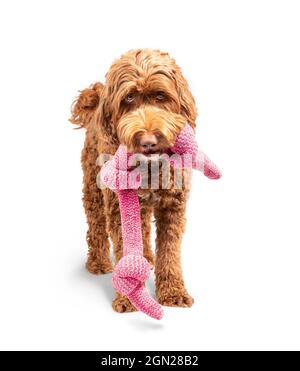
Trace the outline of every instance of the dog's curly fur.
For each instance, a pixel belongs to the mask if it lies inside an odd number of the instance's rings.
[[[73,104],[71,122],[86,129],[86,136],[84,148],[82,152],[82,166],[84,174],[83,201],[88,223],[87,241],[89,248],[86,266],[89,272],[96,274],[111,272],[113,268],[110,258],[109,236],[112,241],[116,262],[122,257],[122,240],[120,216],[117,196],[109,189],[100,190],[97,186],[96,178],[100,169],[96,163],[98,155],[102,153],[114,154],[121,141],[134,149],[140,135],[146,130],[152,130],[164,147],[170,145],[179,126],[168,124],[166,117],[172,117],[179,122],[187,122],[194,128],[197,114],[194,99],[180,69],[173,58],[158,50],[141,49],[130,51],[114,62],[106,76],[106,84],[96,83],[82,91]],[[155,268],[157,300],[164,305],[190,307],[193,303],[193,299],[186,290],[183,279],[180,259],[181,241],[186,222],[185,213],[189,188],[177,189],[171,179],[171,189],[147,189],[139,190],[141,208],[144,255]],[[161,120],[157,121],[154,129],[143,121],[136,127],[130,126],[130,115],[143,112],[147,115],[147,111],[162,112]],[[119,312],[132,311],[135,309],[128,300],[117,293],[112,307]],[[150,243],[151,229],[151,220],[154,214],[156,225],[156,257],[152,252]]]

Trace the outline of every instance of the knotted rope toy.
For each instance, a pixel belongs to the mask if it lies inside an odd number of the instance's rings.
[[[119,205],[121,217],[123,245],[123,258],[119,261],[114,270],[112,281],[114,288],[123,295],[128,297],[131,303],[139,310],[153,318],[159,320],[163,317],[163,309],[149,294],[146,289],[144,284],[148,278],[150,273],[150,265],[143,255],[143,247],[141,226],[140,207],[137,189],[141,186],[141,176],[137,170],[139,169],[130,170],[130,165],[133,155],[127,152],[127,147],[120,145],[114,157],[103,165],[100,174],[102,183],[107,187],[116,192],[119,200]],[[221,173],[215,164],[199,149],[195,139],[194,132],[190,125],[186,124],[176,139],[174,146],[170,148],[170,153],[180,155],[174,159],[171,158],[170,164],[175,168],[191,168],[203,171],[204,175],[211,179],[220,179]]]

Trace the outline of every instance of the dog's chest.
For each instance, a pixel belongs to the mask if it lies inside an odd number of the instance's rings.
[[[145,203],[150,206],[154,206],[158,205],[161,199],[162,195],[158,192],[154,190],[148,189],[140,189],[139,191],[138,189],[138,194],[140,201],[142,204]]]
[[[168,176],[164,178],[160,168],[159,178],[158,181],[153,183],[157,186],[155,188],[151,188],[151,172],[143,174],[142,172],[142,177],[146,175],[144,185],[144,189],[143,187],[138,190],[138,194],[141,205],[145,204],[148,206],[155,207],[162,203],[170,199],[175,198],[177,193],[188,192],[190,188],[191,176],[191,171],[189,170],[177,171],[177,176],[174,176],[174,172],[171,168],[171,172],[166,175]],[[165,188],[162,186],[165,185]]]

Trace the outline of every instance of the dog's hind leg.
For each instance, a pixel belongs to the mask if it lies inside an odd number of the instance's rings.
[[[86,267],[89,272],[95,274],[112,272],[112,266],[110,258],[110,246],[107,232],[106,231],[106,221],[102,191],[98,188],[96,180],[99,169],[96,163],[98,155],[96,136],[88,130],[87,133],[84,148],[82,152],[82,166],[84,175],[83,182],[83,202],[86,214],[88,226],[87,237],[88,249],[88,257]]]

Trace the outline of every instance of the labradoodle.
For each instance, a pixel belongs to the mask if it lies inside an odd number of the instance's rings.
[[[194,99],[187,83],[174,59],[160,50],[140,49],[129,51],[114,62],[106,75],[105,84],[97,82],[81,92],[72,107],[72,115],[70,121],[74,124],[86,129],[86,138],[82,153],[83,183],[83,202],[88,222],[87,241],[89,249],[86,266],[89,272],[95,274],[112,272],[113,267],[110,257],[110,238],[112,243],[116,262],[122,257],[122,236],[120,216],[117,196],[110,189],[99,189],[97,181],[99,167],[98,154],[114,154],[120,143],[125,144],[132,152],[139,152],[145,155],[161,153],[165,151],[171,146],[184,122],[188,122],[194,129],[197,115]],[[157,299],[162,305],[184,307],[190,307],[193,303],[193,299],[186,290],[181,267],[181,243],[186,221],[185,213],[189,189],[186,181],[182,187],[177,187],[171,171],[169,186],[162,188],[161,184],[155,189],[140,189],[139,194],[141,209],[144,256],[152,264],[155,269]],[[118,312],[126,312],[136,310],[128,300],[117,292],[112,307]],[[151,222],[154,216],[156,227],[156,247],[154,256],[151,247]]]

